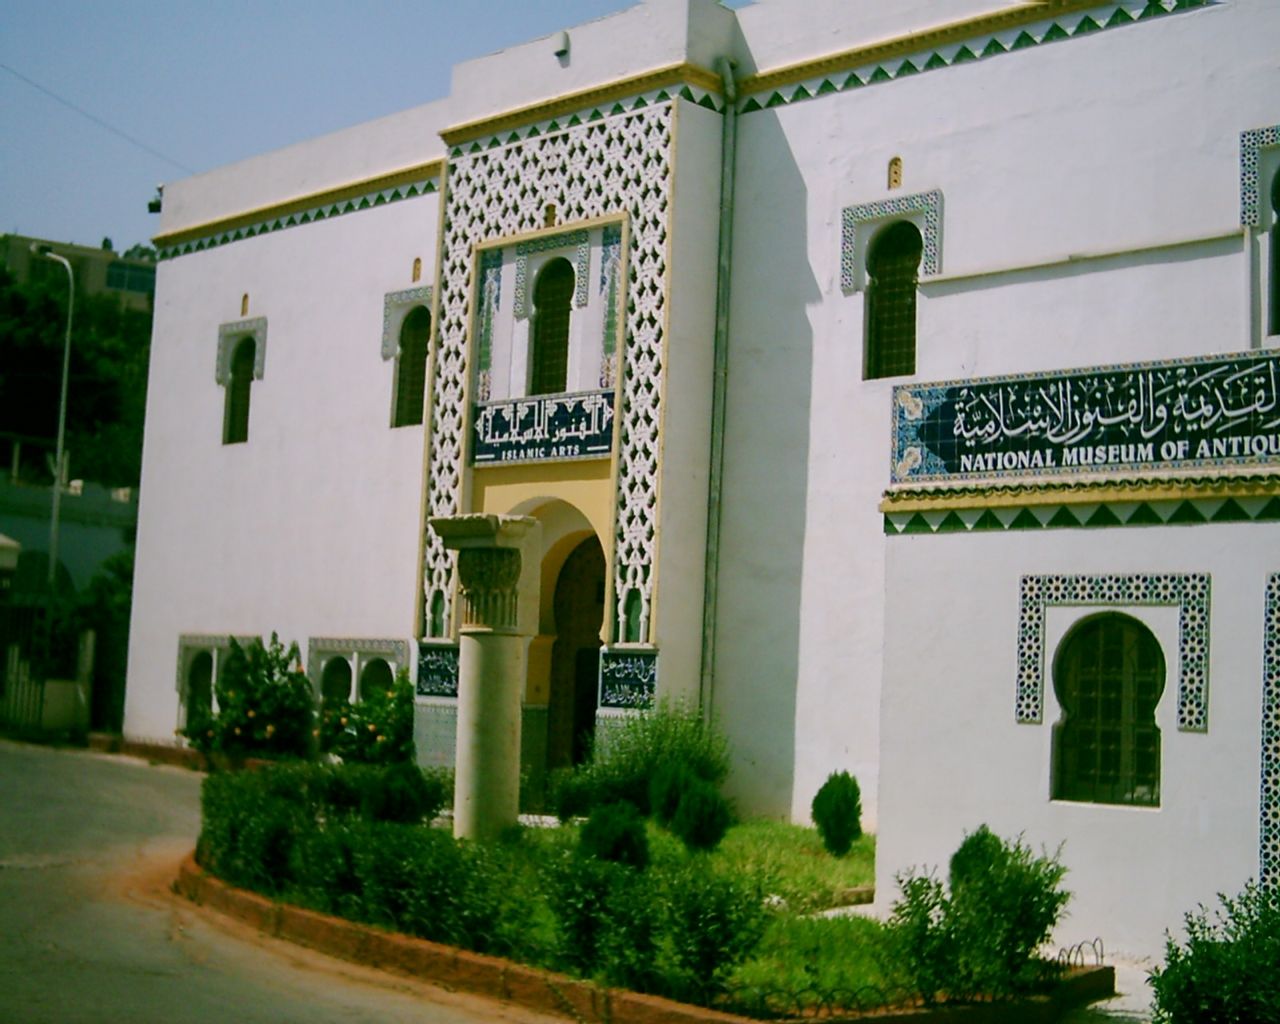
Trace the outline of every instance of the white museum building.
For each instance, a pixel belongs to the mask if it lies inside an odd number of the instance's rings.
[[[191,701],[205,699],[229,636],[297,639],[317,692],[353,693],[406,667],[415,683],[419,759],[454,761],[464,601],[454,552],[431,521],[473,515],[529,517],[520,598],[520,758],[530,779],[581,759],[595,730],[660,698],[701,702],[727,730],[735,756],[729,790],[743,812],[806,821],[811,797],[832,770],[855,773],[877,841],[877,899],[892,900],[896,872],[940,864],[978,824],[1062,852],[1073,897],[1059,938],[1150,954],[1187,910],[1253,878],[1280,879],[1280,5],[1271,0],[764,0],[730,11],[712,0],[646,0],[618,14],[454,67],[450,94],[436,102],[168,185],[164,188],[125,722],[128,739],[173,744]]]

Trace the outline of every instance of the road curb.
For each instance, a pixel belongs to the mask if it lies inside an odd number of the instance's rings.
[[[753,1019],[625,990],[603,988],[568,976],[395,933],[272,900],[225,883],[199,868],[192,853],[182,862],[173,890],[193,902],[246,923],[267,934],[347,961],[404,974],[440,987],[495,999],[587,1024],[761,1024]],[[880,1024],[1053,1024],[1066,1009],[1115,994],[1115,970],[1110,966],[1073,969],[1052,997],[1039,997],[1017,1002],[868,1012],[857,1017]]]
[[[251,925],[263,933],[348,961],[405,974],[434,985],[520,1005],[531,1010],[565,1017],[587,1024],[760,1024],[747,1018],[623,990],[606,989],[575,978],[420,939],[392,933],[298,907],[278,903],[227,884],[200,869],[191,854],[182,862],[174,888],[180,896]]]

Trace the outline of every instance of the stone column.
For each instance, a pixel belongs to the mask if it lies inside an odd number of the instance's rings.
[[[536,557],[529,557],[527,541],[536,536],[537,521],[527,516],[465,515],[432,519],[429,523],[448,548],[457,550],[463,610],[459,650],[459,682],[454,810],[454,833],[457,838],[491,839],[517,822],[520,772],[521,706],[528,638],[532,633],[520,612],[521,577],[537,570]]]

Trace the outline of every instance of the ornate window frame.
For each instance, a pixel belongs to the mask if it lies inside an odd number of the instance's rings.
[[[350,663],[352,670],[352,686],[358,700],[360,676],[365,666],[372,660],[379,659],[386,661],[391,666],[393,677],[402,668],[409,667],[407,640],[382,638],[311,637],[308,642],[307,674],[315,694],[320,695],[324,665],[334,657],[343,657]]]
[[[942,231],[943,193],[938,189],[844,207],[841,212],[841,289],[846,296],[866,288],[866,259],[871,240],[879,228],[894,220],[905,220],[914,224],[921,234],[923,249],[920,265],[920,279],[937,276],[942,270]]]
[[[1244,131],[1240,137],[1240,224],[1246,231],[1246,239],[1252,239],[1250,229],[1262,240],[1256,271],[1250,272],[1258,293],[1253,303],[1257,329],[1255,342],[1263,339],[1280,337],[1280,311],[1275,311],[1280,284],[1280,212],[1272,209],[1271,185],[1280,175],[1280,124]]]
[[[388,361],[398,358],[400,354],[399,333],[404,320],[412,309],[418,306],[424,306],[430,311],[432,305],[433,287],[429,285],[384,294],[383,325],[381,351],[382,361]]]
[[[589,285],[590,233],[587,229],[574,229],[519,242],[515,247],[514,315],[520,320],[530,316],[530,256],[545,254],[548,259],[556,255],[564,255],[563,250],[573,249],[573,258],[569,260],[574,269],[575,285],[572,305],[574,309],[582,309],[588,303]],[[546,260],[538,260],[535,265],[542,263]]]
[[[178,635],[175,688],[179,698],[179,721],[185,723],[187,712],[187,680],[193,660],[201,653],[209,652],[212,657],[211,687],[213,707],[217,708],[216,687],[221,659],[224,652],[229,649],[232,637],[242,646],[262,639],[259,635],[219,633],[214,634],[193,633]]]
[[[217,384],[224,387],[230,385],[231,375],[231,360],[237,343],[246,336],[252,337],[255,345],[255,355],[253,380],[262,380],[264,374],[267,337],[267,317],[258,317],[219,324],[215,379]]]
[[[1261,734],[1259,814],[1259,881],[1263,886],[1280,884],[1280,572],[1269,574],[1265,594]]]
[[[1070,575],[1024,575],[1021,580],[1020,611],[1018,634],[1018,670],[1015,709],[1018,724],[1041,724],[1043,720],[1045,660],[1045,608],[1066,606],[1097,610],[1138,606],[1173,606],[1179,609],[1178,644],[1177,726],[1180,732],[1208,732],[1209,632],[1210,574],[1152,573],[1148,574]]]

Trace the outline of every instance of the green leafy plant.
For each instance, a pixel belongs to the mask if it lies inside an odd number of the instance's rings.
[[[407,669],[401,668],[389,690],[375,688],[362,693],[356,704],[341,701],[326,705],[321,715],[320,738],[322,749],[335,753],[345,761],[373,764],[388,764],[398,762],[413,762],[415,758],[413,723],[414,693]]]
[[[707,1005],[725,990],[732,971],[754,950],[763,934],[767,918],[759,889],[748,880],[740,880],[709,868],[705,863],[685,862],[662,879],[662,928],[658,946],[658,973],[662,980],[662,994]]]
[[[827,850],[836,856],[843,856],[848,853],[853,843],[862,835],[860,788],[853,776],[844,771],[830,774],[813,799],[811,806],[811,814]]]
[[[1159,1024],[1232,1024],[1280,1022],[1280,886],[1261,887],[1250,881],[1238,896],[1218,895],[1222,906],[1212,917],[1204,906],[1185,915],[1186,944],[1167,936],[1164,964],[1151,972],[1149,980],[1154,996],[1154,1020]]]
[[[248,756],[271,758],[304,757],[309,753],[313,702],[310,683],[297,664],[300,656],[296,643],[286,649],[274,632],[268,646],[256,640],[243,647],[232,637],[221,664],[215,688],[218,710],[213,714],[196,714],[183,733],[203,753],[221,753],[237,759]]]
[[[1035,956],[1060,918],[1070,895],[1060,887],[1066,870],[1056,855],[1037,855],[1020,839],[1001,841],[985,825],[967,836],[952,858],[949,894],[933,875],[912,873],[897,877],[902,894],[892,909],[891,926],[900,955],[918,994],[930,1003],[943,991],[952,1000],[1008,997],[1036,990],[1056,974],[1057,967]]]
[[[644,816],[650,813],[650,782],[663,766],[680,765],[683,772],[716,786],[722,785],[729,771],[729,752],[727,740],[714,721],[705,721],[698,707],[663,702],[654,710],[640,712],[610,732],[607,740],[594,753],[591,761],[575,770],[572,783],[561,778],[553,788],[553,806],[562,821],[587,812],[594,805],[624,801],[634,804]]]

